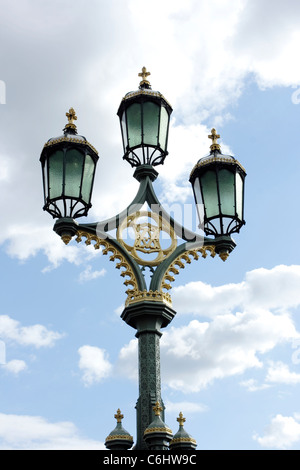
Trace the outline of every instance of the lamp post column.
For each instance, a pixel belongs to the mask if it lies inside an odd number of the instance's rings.
[[[171,321],[175,315],[175,311],[168,305],[162,302],[154,301],[144,301],[134,303],[126,307],[122,314],[122,319],[128,324],[137,330],[136,337],[138,338],[139,384],[139,397],[136,406],[137,427],[136,450],[142,450],[148,448],[144,440],[144,432],[153,420],[155,416],[153,409],[157,401],[162,404],[161,392],[160,353],[160,338],[162,335],[161,328],[167,326]],[[164,421],[164,414],[162,418]]]

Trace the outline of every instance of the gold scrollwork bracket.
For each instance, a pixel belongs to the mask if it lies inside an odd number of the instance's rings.
[[[138,283],[136,277],[132,268],[122,253],[120,253],[114,245],[110,243],[109,239],[102,239],[93,234],[79,230],[76,235],[76,242],[79,243],[81,242],[83,237],[86,239],[85,242],[86,245],[93,245],[96,250],[103,247],[102,254],[106,256],[109,252],[112,253],[108,260],[115,262],[115,261],[119,261],[116,264],[116,268],[119,269],[123,268],[120,274],[123,278],[126,278],[124,282],[125,287],[132,286],[132,288],[127,289],[126,293],[129,297],[133,295],[134,292],[138,291]]]
[[[172,302],[170,294],[166,293],[166,292],[147,290],[142,291],[138,290],[134,290],[129,293],[127,298],[125,304],[126,307],[131,304],[144,301],[161,302],[165,303],[167,305],[172,306]]]
[[[198,260],[201,255],[203,259],[207,257],[207,252],[210,252],[210,257],[215,257],[216,253],[214,245],[208,245],[206,246],[202,246],[198,248],[188,250],[180,254],[170,265],[166,271],[163,277],[161,282],[160,291],[163,291],[163,289],[169,290],[172,288],[171,283],[175,281],[174,275],[179,275],[179,269],[184,269],[186,265],[191,263],[193,259]]]

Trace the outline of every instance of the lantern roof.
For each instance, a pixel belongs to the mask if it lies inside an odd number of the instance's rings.
[[[117,424],[114,430],[106,437],[105,444],[108,449],[113,449],[113,448],[121,450],[122,449],[127,449],[131,447],[133,443],[133,437],[123,428],[122,424],[122,420],[124,416],[121,412],[119,408],[114,416],[117,420]]]
[[[195,439],[184,429],[184,423],[186,420],[183,416],[182,412],[180,412],[178,417],[177,420],[179,424],[179,428],[177,432],[170,443],[170,447],[183,446],[187,448],[195,448],[197,444]]]
[[[160,415],[163,410],[163,409],[158,402],[158,400],[153,408],[155,415],[154,419],[149,425],[144,432],[144,438],[150,436],[157,434],[161,434],[160,435],[164,434],[167,436],[173,437],[172,431],[162,420],[160,416]]]
[[[147,96],[161,99],[172,109],[171,105],[170,104],[162,94],[158,91],[152,90],[151,85],[147,78],[150,74],[151,73],[146,70],[146,67],[143,67],[141,72],[138,74],[142,79],[139,84],[139,89],[137,90],[128,92],[123,98],[120,107],[121,107],[123,102],[140,96]]]
[[[76,114],[73,108],[70,108],[66,115],[68,119],[68,122],[63,130],[63,135],[58,136],[50,138],[44,145],[44,149],[52,146],[57,144],[66,143],[70,143],[88,146],[94,153],[98,155],[98,152],[93,145],[89,143],[85,137],[77,134],[77,128],[74,122],[77,118]]]
[[[210,153],[204,157],[200,158],[192,170],[190,175],[190,179],[192,177],[196,169],[211,164],[218,163],[229,164],[233,164],[239,167],[242,171],[242,172],[246,173],[244,168],[236,158],[231,155],[227,155],[222,153],[220,144],[216,140],[220,138],[220,135],[215,132],[217,131],[213,128],[210,135],[207,137],[212,140],[212,144],[210,146]]]

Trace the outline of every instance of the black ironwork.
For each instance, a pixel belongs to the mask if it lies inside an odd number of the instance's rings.
[[[76,127],[69,127],[66,125],[63,136],[48,140],[43,149],[41,155],[40,160],[42,167],[44,198],[44,205],[43,209],[51,214],[53,218],[63,218],[70,217],[74,219],[82,216],[86,216],[91,206],[91,198],[97,162],[99,158],[97,152],[88,142],[85,137],[77,135]]]
[[[220,150],[214,148],[209,155],[199,160],[192,172],[190,178],[198,211],[200,226],[204,231],[206,235],[221,236],[231,236],[231,234],[239,232],[241,227],[245,224],[244,215],[244,182],[246,174],[243,168],[236,159],[229,155],[223,155]]]
[[[132,167],[136,167],[140,165],[149,165],[156,166],[163,163],[168,153],[167,148],[170,116],[173,110],[170,105],[160,92],[152,91],[149,82],[144,80],[141,83],[138,91],[127,93],[121,103],[117,113],[120,120],[124,153],[123,159],[128,161]]]

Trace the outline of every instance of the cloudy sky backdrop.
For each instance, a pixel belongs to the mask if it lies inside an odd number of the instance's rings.
[[[196,161],[209,152],[208,135],[214,126],[221,135],[222,152],[234,154],[246,169],[245,226],[235,238],[237,247],[224,264],[219,258],[201,259],[180,272],[171,292],[174,307],[178,314],[161,338],[163,400],[166,405],[166,423],[177,432],[176,418],[181,410],[187,419],[185,427],[197,441],[199,449],[300,449],[300,270],[299,237],[300,165],[299,150],[300,108],[300,3],[296,0],[203,0],[153,0],[149,3],[138,0],[0,0],[0,265],[1,287],[0,332],[2,363],[0,367],[0,449],[104,449],[103,442],[115,425],[114,414],[119,407],[124,415],[123,426],[135,437],[135,404],[138,396],[137,375],[137,344],[133,330],[120,319],[126,290],[113,263],[92,248],[75,242],[66,247],[52,230],[54,220],[42,210],[43,200],[39,157],[45,141],[62,133],[69,107],[76,109],[78,131],[96,147],[100,155],[93,196],[93,206],[87,221],[98,221],[123,209],[132,201],[138,186],[130,166],[123,159],[117,109],[124,94],[137,88],[142,65],[150,69],[152,89],[162,92],[173,108],[169,139],[169,154],[154,186],[163,205],[174,209],[193,202],[188,176]]]

